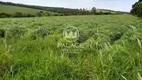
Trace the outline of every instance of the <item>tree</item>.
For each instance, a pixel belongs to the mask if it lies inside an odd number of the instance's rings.
[[[135,3],[132,7],[133,7],[131,11],[131,14],[136,15],[139,17],[142,17],[142,2],[137,2],[139,3]]]
[[[92,9],[93,14],[96,14],[96,8],[94,6]]]

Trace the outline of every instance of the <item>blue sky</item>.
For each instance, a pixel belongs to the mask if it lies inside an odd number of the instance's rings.
[[[0,1],[9,2],[21,3],[25,4],[36,5],[46,6],[53,7],[58,7],[73,8],[85,8],[90,9],[95,6],[96,8],[103,9],[108,9],[120,11],[125,11],[129,12],[131,10],[131,6],[136,2],[139,0],[2,0]]]

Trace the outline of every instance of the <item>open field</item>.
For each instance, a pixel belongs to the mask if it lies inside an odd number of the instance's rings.
[[[142,20],[136,17],[129,15],[99,15],[97,16],[62,16],[64,17],[58,16],[54,17],[26,18],[10,18],[0,19],[0,79],[5,80],[135,80],[142,75]],[[80,36],[76,42],[80,44],[87,44],[79,53],[62,53],[61,48],[57,47],[58,43],[67,43],[63,36],[63,30],[70,26],[74,26],[79,30]]]
[[[92,10],[81,9],[83,10],[75,9],[61,8],[53,7],[49,7],[35,6],[31,5],[17,4],[12,3],[10,4],[11,3],[0,2],[0,13],[2,16],[2,13],[13,15],[18,12],[22,13],[23,15],[28,14],[34,15],[35,16],[41,14],[44,16],[62,15],[62,16],[65,15],[85,15],[83,14],[88,15],[92,15],[95,13],[92,13]],[[108,15],[109,14],[128,14],[127,12],[123,12],[110,10],[104,9],[96,9],[96,13],[97,15],[99,14],[103,15],[104,14]],[[24,16],[19,16],[22,17]]]
[[[54,12],[47,11],[35,9],[22,7],[14,6],[6,5],[0,4],[0,13],[14,14],[17,12],[20,12],[24,14],[30,14],[35,15],[41,11],[45,14],[47,14],[47,12],[50,13],[54,14]]]

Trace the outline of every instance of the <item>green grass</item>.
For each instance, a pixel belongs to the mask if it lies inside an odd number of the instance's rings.
[[[98,15],[96,16],[60,16],[33,18],[10,18],[0,19],[0,75],[0,79],[5,80],[137,80],[138,76],[140,78],[142,74],[142,29],[142,25],[141,20],[136,17],[129,15]],[[63,30],[68,26],[73,26],[77,27],[80,33],[80,38],[79,36],[78,42],[88,45],[79,53],[73,54],[75,53],[62,53],[60,49],[56,46],[60,42],[64,43],[65,41],[62,36]],[[5,36],[2,36],[2,31],[6,31]],[[93,47],[89,47],[90,44]]]
[[[47,13],[48,11],[41,10],[35,9],[27,8],[15,6],[6,5],[0,4],[0,13],[14,14],[17,12],[22,12],[24,14],[33,14],[34,15],[40,12],[41,11],[44,13]],[[51,13],[52,13],[54,12],[49,12]]]
[[[104,9],[97,9],[96,12],[98,13],[102,12],[103,13],[109,13],[109,12],[113,14],[117,14],[119,12],[117,11],[110,10]],[[90,12],[92,11],[90,10],[89,10]],[[120,12],[121,14],[121,11]]]
[[[99,11],[106,12],[117,13],[116,11],[106,10],[104,10],[98,9],[97,12],[101,12]]]

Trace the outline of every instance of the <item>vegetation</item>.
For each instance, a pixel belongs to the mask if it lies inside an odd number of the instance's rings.
[[[0,78],[2,80],[136,80],[141,78],[142,72],[142,33],[142,21],[136,17],[129,15],[107,15],[109,16],[101,15],[91,16],[67,16],[66,17],[62,16],[50,17],[32,18],[28,18],[0,19]],[[73,53],[62,53],[61,49],[56,46],[60,42],[64,43],[65,41],[62,36],[63,30],[68,26],[73,26],[77,27],[80,33],[80,38],[76,41],[81,44],[86,44],[85,48],[80,52],[75,54]],[[20,12],[16,14],[21,14]]]
[[[33,17],[48,16],[64,16],[79,15],[95,15],[93,14],[100,15],[105,15],[118,14],[122,14],[127,12],[123,12],[108,10],[104,10],[98,9],[98,10],[94,7],[93,6],[92,10],[80,9],[73,9],[65,8],[51,7],[35,6],[31,5],[17,4],[9,2],[1,2],[0,0],[0,14],[1,12],[0,16],[1,18],[10,17]]]
[[[93,14],[95,15],[96,13],[96,8],[94,6],[92,9]]]
[[[142,1],[140,0],[139,1],[135,3],[132,7],[131,13],[139,17],[142,17]]]
[[[61,15],[61,14],[53,12],[41,10],[29,8],[14,6],[8,5],[0,4],[0,16],[1,18],[10,17],[29,17],[40,16],[38,15],[43,16],[48,16],[57,15]]]

